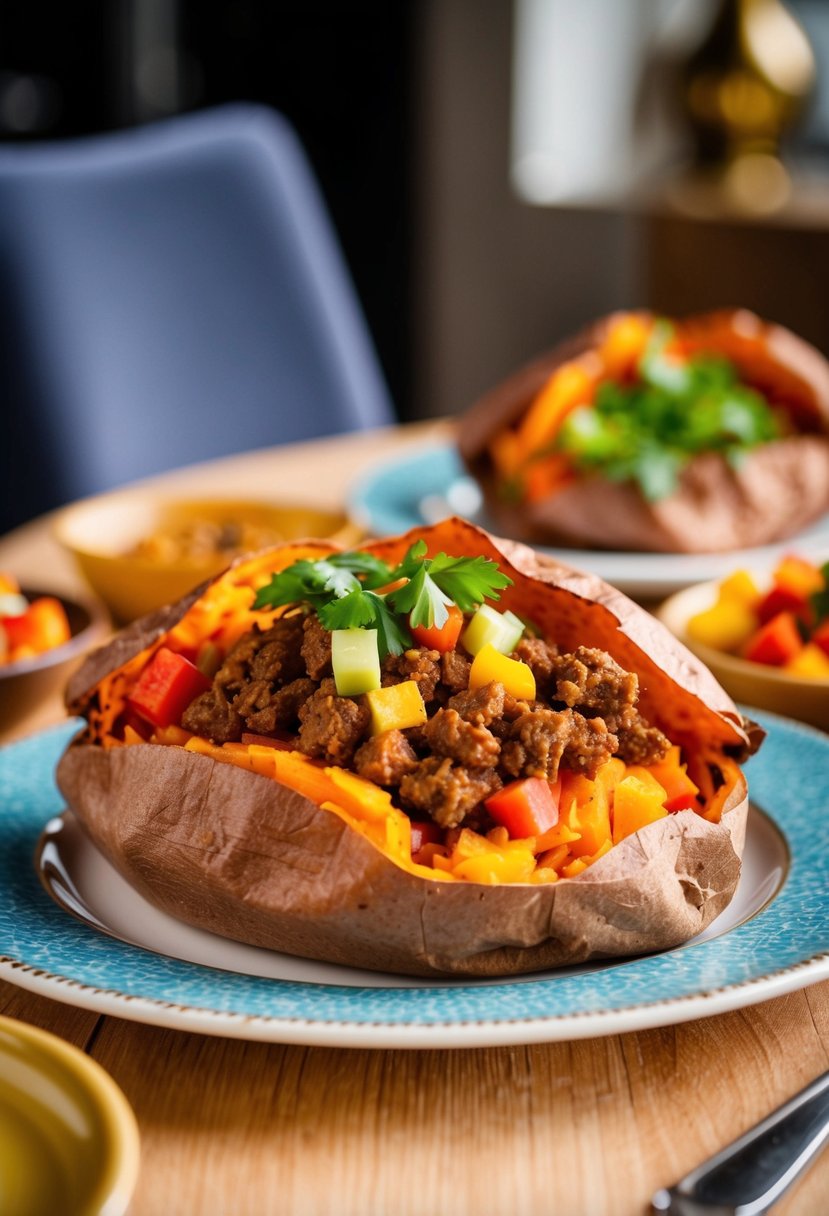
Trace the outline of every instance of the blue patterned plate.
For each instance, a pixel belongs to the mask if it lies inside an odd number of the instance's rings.
[[[54,764],[73,731],[72,723],[0,750],[0,814],[4,843],[0,856],[0,978],[52,998],[111,1015],[182,1029],[249,1039],[355,1047],[466,1047],[572,1039],[665,1025],[749,1005],[829,977],[829,737],[783,719],[756,714],[770,732],[762,751],[747,764],[753,800],[770,811],[789,848],[789,870],[771,899],[757,903],[755,914],[704,940],[658,955],[509,981],[433,983],[378,976],[362,985],[359,974],[324,968],[302,972],[303,979],[279,979],[169,958],[98,933],[56,907],[39,884],[31,862],[42,827],[63,808],[52,778]],[[754,814],[753,834],[775,832],[767,818]]]
[[[393,535],[454,513],[497,532],[482,512],[480,492],[462,467],[457,451],[450,442],[414,450],[386,461],[363,474],[350,491],[348,508],[351,518],[371,535]],[[796,537],[775,544],[721,554],[682,554],[538,548],[541,552],[552,553],[568,564],[596,574],[634,598],[653,599],[664,597],[692,584],[723,578],[737,568],[770,569],[778,557],[795,546],[804,556],[820,556],[829,552],[829,513]]]

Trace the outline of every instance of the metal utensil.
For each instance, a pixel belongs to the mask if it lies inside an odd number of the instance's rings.
[[[749,1131],[670,1188],[658,1191],[652,1198],[652,1212],[678,1216],[760,1216],[773,1206],[813,1160],[829,1139],[829,1075],[829,1070]]]

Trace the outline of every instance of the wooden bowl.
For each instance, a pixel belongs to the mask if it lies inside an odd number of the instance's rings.
[[[655,613],[686,646],[702,659],[720,683],[736,701],[800,720],[829,732],[829,679],[806,678],[788,673],[778,668],[753,662],[702,644],[687,634],[687,622],[693,615],[710,607],[715,603],[719,584],[714,581],[691,586],[670,596]]]
[[[272,543],[308,538],[330,538],[346,545],[358,540],[360,533],[344,514],[291,503],[282,504],[228,499],[176,499],[131,494],[101,496],[73,506],[58,514],[55,526],[55,537],[72,553],[85,578],[119,623],[127,623],[174,601],[227,566],[233,555],[222,549],[196,554],[182,552],[167,558],[134,551],[142,541],[198,523],[242,525],[273,537]]]
[[[44,595],[52,596],[60,601],[66,613],[72,636],[68,642],[34,657],[0,665],[0,732],[9,730],[38,708],[49,697],[62,692],[68,678],[88,651],[103,641],[110,631],[110,621],[103,605],[91,600],[71,599],[51,591],[22,587],[22,594],[30,601]]]

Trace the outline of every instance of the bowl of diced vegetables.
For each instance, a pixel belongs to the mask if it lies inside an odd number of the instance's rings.
[[[737,570],[721,581],[694,585],[669,597],[656,614],[710,669],[736,700],[802,720],[829,731],[829,562],[815,562],[789,553],[769,572]]]
[[[95,601],[82,601],[43,590],[20,586],[12,575],[0,572],[0,731],[7,731],[21,722],[50,696],[60,692],[72,671],[87,651],[103,640],[110,630],[110,623],[104,608]]]

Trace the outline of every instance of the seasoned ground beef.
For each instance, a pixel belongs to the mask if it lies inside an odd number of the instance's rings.
[[[365,778],[383,786],[398,786],[402,779],[418,767],[418,759],[409,741],[400,730],[390,730],[369,739],[359,747],[354,758],[355,767],[358,773]]]
[[[441,682],[449,692],[456,693],[466,690],[468,687],[471,662],[461,651],[451,650],[441,655]]]
[[[364,777],[390,790],[396,802],[418,816],[428,815],[445,828],[488,821],[482,801],[504,783],[524,776],[555,780],[561,766],[592,778],[615,753],[629,763],[650,764],[662,758],[670,745],[661,731],[643,718],[637,708],[638,680],[602,651],[584,646],[562,655],[554,645],[533,637],[523,638],[512,655],[533,668],[538,698],[529,702],[515,698],[497,681],[471,691],[468,686],[472,659],[461,648],[445,654],[418,646],[383,661],[380,675],[384,688],[411,679],[418,685],[429,715],[425,725],[369,737],[370,714],[366,697],[338,697],[331,668],[331,635],[311,612],[278,619],[266,632],[256,626],[234,645],[216,675],[212,688],[193,701],[182,718],[184,728],[218,743],[238,740],[244,730],[267,735],[288,731],[298,732],[297,748],[312,758],[354,769]]]
[[[533,672],[536,682],[537,695],[543,699],[549,700],[554,687],[553,663],[558,653],[557,647],[537,637],[523,637],[513,652],[513,657],[527,664]]]
[[[467,690],[451,697],[448,703],[449,708],[453,709],[466,721],[486,726],[490,725],[496,720],[502,717],[504,711],[505,691],[502,684],[493,681],[475,690]]]
[[[619,755],[626,763],[645,765],[654,764],[665,757],[670,747],[670,742],[658,728],[647,723],[636,709],[631,709],[625,717],[624,722],[616,731],[619,742]]]
[[[427,704],[434,699],[435,691],[441,676],[440,653],[426,648],[412,648],[397,656],[388,656],[381,666],[382,685],[385,687],[412,680],[417,684],[423,700]]]
[[[316,690],[317,684],[306,677],[300,677],[274,691],[271,684],[264,680],[253,680],[233,699],[233,708],[245,721],[247,730],[257,733],[272,733],[277,730],[295,729],[300,708]]]
[[[560,764],[566,760],[566,766],[592,777],[598,770],[617,750],[618,742],[600,719],[586,719],[580,714],[569,709],[558,711],[545,708],[537,708],[522,715],[512,724],[508,737],[502,744],[501,767],[514,778],[525,777],[538,777],[553,781],[557,779]]]
[[[494,769],[468,769],[453,764],[450,758],[432,756],[423,761],[415,772],[404,777],[400,785],[400,796],[402,803],[420,815],[425,813],[441,826],[449,828],[458,826],[484,799],[501,787],[502,782]]]
[[[321,758],[332,764],[349,767],[357,747],[366,734],[370,719],[370,711],[364,703],[337,695],[333,679],[326,679],[299,710],[300,728],[298,746],[307,755]]]
[[[305,664],[300,652],[303,636],[303,617],[296,615],[278,622],[263,635],[261,645],[250,663],[250,675],[253,681],[260,680],[287,683],[306,674]]]
[[[225,691],[215,682],[212,687],[196,698],[185,710],[181,720],[182,726],[188,731],[219,744],[236,741],[241,738],[243,722],[240,716],[232,707]]]
[[[454,708],[440,708],[428,721],[423,728],[423,737],[430,750],[437,755],[446,756],[472,768],[488,768],[497,764],[500,751],[500,742],[486,727],[463,719]]]
[[[322,626],[314,612],[304,617],[303,628],[303,638],[300,652],[309,677],[314,680],[320,681],[332,674],[331,661],[331,633]]]
[[[573,653],[558,656],[551,662],[555,687],[551,699],[562,701],[569,708],[595,711],[601,715],[618,714],[626,706],[634,706],[638,695],[638,677],[633,673],[626,672],[604,651],[579,646]]]

